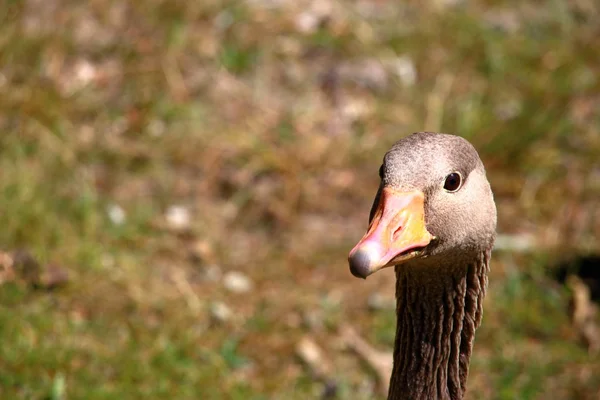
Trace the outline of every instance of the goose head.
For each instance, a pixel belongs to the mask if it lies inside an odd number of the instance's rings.
[[[385,155],[380,171],[381,182],[371,210],[369,227],[366,233],[349,254],[349,265],[353,275],[364,278],[381,269],[389,266],[427,264],[431,261],[441,263],[467,261],[493,246],[496,226],[496,209],[491,189],[487,179],[484,167],[475,149],[467,140],[453,135],[423,132],[418,132],[398,141]]]

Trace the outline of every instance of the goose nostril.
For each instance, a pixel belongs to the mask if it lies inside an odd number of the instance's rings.
[[[392,237],[392,241],[394,242],[398,239],[398,235],[400,235],[403,228],[403,226],[400,226],[393,232]]]

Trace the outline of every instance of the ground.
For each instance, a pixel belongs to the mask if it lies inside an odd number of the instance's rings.
[[[382,156],[392,143],[411,132],[425,130],[458,133],[474,143],[485,163],[499,209],[500,247],[494,254],[483,325],[477,335],[469,382],[469,399],[596,399],[600,394],[600,356],[590,350],[569,318],[570,289],[554,279],[556,264],[599,252],[600,102],[600,9],[593,1],[432,1],[420,2],[364,1],[216,0],[194,2],[151,0],[145,2],[29,0],[0,4],[0,306],[0,397],[14,399],[304,399],[336,396],[341,399],[378,399],[375,376],[342,342],[339,329],[349,325],[376,348],[390,351],[394,339],[393,272],[385,270],[362,282],[349,274],[346,254],[364,232]],[[318,374],[297,355],[303,339],[319,346],[325,373]]]

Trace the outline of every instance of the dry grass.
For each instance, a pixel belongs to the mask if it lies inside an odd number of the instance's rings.
[[[540,251],[533,255],[495,254],[484,325],[479,333],[471,377],[470,398],[524,399],[597,398],[600,390],[600,360],[579,344],[567,316],[568,292],[552,280],[547,268],[559,256],[596,251],[600,228],[598,207],[600,160],[599,8],[591,2],[489,2],[485,5],[459,2],[397,3],[385,1],[147,1],[142,4],[105,0],[88,2],[31,0],[0,5],[0,249],[29,249],[43,266],[53,262],[69,272],[69,284],[53,291],[38,289],[20,277],[0,285],[0,336],[6,344],[0,351],[0,395],[4,398],[103,398],[302,399],[319,397],[325,388],[294,356],[294,346],[305,334],[317,340],[332,366],[331,379],[338,384],[338,398],[374,398],[373,376],[339,344],[338,327],[352,323],[372,344],[389,349],[393,339],[393,310],[368,311],[366,299],[374,291],[392,297],[392,275],[382,272],[365,283],[350,277],[345,261],[348,249],[362,234],[376,184],[379,161],[390,144],[414,130],[438,130],[462,134],[475,144],[485,161],[496,194],[502,233],[531,233],[538,239]],[[250,293],[229,293],[217,272],[242,271],[254,282]],[[177,228],[167,217],[174,206],[184,207],[192,216],[187,226]],[[234,312],[225,322],[217,322],[210,313],[221,302]]]

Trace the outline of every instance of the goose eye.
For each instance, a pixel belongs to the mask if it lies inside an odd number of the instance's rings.
[[[379,175],[380,179],[383,179],[383,165],[381,165],[379,169]]]
[[[453,192],[457,191],[460,187],[462,182],[462,178],[459,172],[453,172],[446,177],[444,184],[444,189],[449,192]]]

